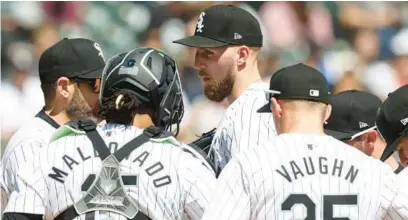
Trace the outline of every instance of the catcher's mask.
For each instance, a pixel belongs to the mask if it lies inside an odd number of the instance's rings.
[[[99,95],[99,99],[102,105],[103,98],[111,96],[117,91],[129,91],[137,96],[141,102],[150,107],[153,111],[153,121],[155,125],[173,133],[178,135],[180,123],[184,113],[184,109],[181,83],[176,63],[173,59],[161,51],[153,48],[138,48],[128,52],[117,55],[111,58],[107,63],[103,72],[101,86],[101,91]],[[175,132],[172,129],[172,124],[176,124]]]

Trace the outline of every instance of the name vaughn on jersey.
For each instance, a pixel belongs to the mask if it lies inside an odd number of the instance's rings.
[[[334,160],[326,157],[303,157],[301,161],[290,161],[289,164],[281,165],[280,169],[276,169],[276,173],[277,172],[289,182],[290,182],[306,175],[313,175],[317,172],[321,174],[327,175],[328,174],[334,176],[341,177],[353,183],[359,173],[359,169],[352,165],[347,165],[343,160],[335,158]],[[293,171],[290,173],[288,172]]]
[[[153,183],[156,188],[170,184],[171,184],[171,179],[169,175],[160,175],[160,171],[164,169],[163,165],[160,161],[143,167],[144,171],[151,177],[153,178]],[[64,183],[69,171],[61,169],[57,167],[53,166],[52,169],[52,173],[47,174],[49,177],[63,184]],[[138,162],[139,167],[142,168],[145,162],[149,158],[150,153],[146,151],[142,151],[132,162],[134,163]],[[75,165],[79,165],[79,162],[68,155],[64,154],[61,158],[70,170],[74,169]],[[76,152],[81,159],[80,163],[95,157],[99,157],[98,153],[94,150],[94,155],[84,155],[80,148],[78,147]],[[112,142],[108,146],[112,153],[116,152],[118,147],[118,143]],[[128,160],[129,156],[125,159]]]

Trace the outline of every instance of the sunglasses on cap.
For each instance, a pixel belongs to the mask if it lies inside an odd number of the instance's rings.
[[[272,97],[276,97],[277,95],[281,94],[281,92],[273,90],[264,90],[266,100],[269,102],[270,102]]]
[[[372,130],[377,131],[377,127],[376,126],[372,126],[374,127],[371,127],[367,129],[357,133],[348,138],[340,139],[340,140],[344,142],[349,141],[351,141],[357,139],[359,137],[360,137],[366,133]],[[378,131],[377,133],[379,133]]]

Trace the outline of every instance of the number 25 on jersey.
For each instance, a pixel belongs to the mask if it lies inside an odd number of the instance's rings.
[[[344,217],[338,218],[334,218],[333,213],[334,205],[338,205],[357,206],[358,202],[357,195],[323,195],[323,210],[321,210],[323,218],[323,220],[349,220],[349,218]],[[314,202],[310,198],[310,197],[305,194],[292,194],[287,197],[281,205],[282,211],[291,211],[293,207],[297,204],[302,204],[306,207],[307,213],[305,220],[316,220],[316,206]]]

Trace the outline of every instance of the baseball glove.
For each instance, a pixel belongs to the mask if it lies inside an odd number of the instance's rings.
[[[206,155],[208,155],[215,132],[216,129],[214,128],[208,132],[204,133],[200,136],[194,141],[190,143],[189,144],[189,145],[193,145],[198,147],[200,149],[205,152]]]

